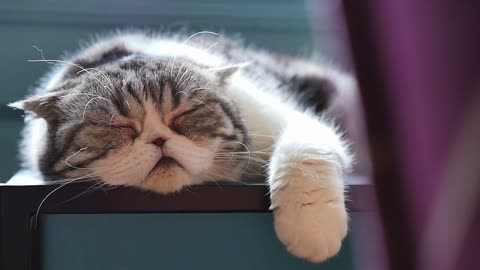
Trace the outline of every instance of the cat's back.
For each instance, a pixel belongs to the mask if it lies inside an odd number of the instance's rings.
[[[122,32],[95,38],[69,57],[56,64],[59,64],[44,80],[43,90],[52,89],[64,80],[74,78],[80,73],[86,70],[97,68],[103,65],[115,63],[117,61],[129,57],[141,55],[142,57],[162,58],[168,61],[172,61],[184,59],[191,61],[199,65],[209,67],[217,67],[254,61],[258,58],[256,50],[243,45],[241,41],[227,38],[222,35],[212,32],[205,31],[192,34],[191,35],[174,33],[151,33],[136,31],[138,32]]]
[[[80,50],[78,54],[73,58],[73,62],[85,68],[92,66],[97,66],[117,60],[121,58],[133,55],[140,55],[158,58],[163,58],[167,60],[182,59],[187,59],[203,66],[219,66],[227,64],[233,60],[230,54],[234,52],[242,49],[242,45],[236,41],[228,39],[212,32],[201,32],[191,35],[160,33],[155,34],[137,32],[133,33],[123,33],[109,36],[95,40],[90,45]]]

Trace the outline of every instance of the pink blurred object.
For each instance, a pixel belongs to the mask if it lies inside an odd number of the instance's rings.
[[[387,244],[390,269],[441,269],[480,269],[480,232],[474,228],[480,228],[480,145],[480,118],[478,109],[480,96],[480,29],[478,20],[480,12],[480,2],[471,0],[461,1],[399,1],[391,0],[363,1],[343,0],[353,52],[353,56],[364,102],[374,169],[374,178]]]

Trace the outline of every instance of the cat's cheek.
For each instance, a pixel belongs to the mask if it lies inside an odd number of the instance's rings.
[[[195,142],[183,137],[178,137],[180,138],[173,139],[164,145],[163,151],[164,155],[175,159],[183,168],[186,172],[194,178],[197,178],[209,168],[213,162],[215,152],[218,147],[218,143],[216,142],[201,143]]]
[[[140,142],[136,142],[131,146],[116,150],[104,158],[92,163],[90,167],[94,175],[100,177],[105,182],[112,185],[138,186],[143,181],[144,181],[148,174],[162,156],[161,151],[156,147],[152,145],[146,145]]]

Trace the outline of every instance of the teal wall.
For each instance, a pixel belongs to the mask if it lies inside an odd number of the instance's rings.
[[[187,27],[193,31],[203,30],[224,31],[229,34],[238,34],[258,46],[285,53],[303,53],[311,50],[310,28],[303,1],[281,0],[265,0],[261,1],[251,0],[240,1],[212,0],[205,1],[185,0],[168,1],[130,0],[86,0],[80,1],[62,0],[37,1],[33,0],[18,0],[14,1],[2,1],[0,8],[0,83],[1,87],[0,94],[0,182],[5,181],[17,170],[18,164],[16,148],[22,123],[21,113],[10,109],[5,105],[22,97],[34,86],[49,67],[44,63],[28,63],[27,59],[39,59],[39,53],[31,46],[36,46],[43,50],[46,58],[58,59],[66,52],[72,52],[78,48],[79,41],[86,40],[94,34],[129,27],[173,30]]]
[[[42,269],[55,270],[81,270],[85,269],[94,270],[114,269],[119,270],[144,269],[164,269],[173,270],[177,269],[242,270],[270,269],[279,270],[287,269],[304,270],[310,269],[329,270],[349,270],[354,269],[352,258],[352,244],[350,238],[345,241],[339,255],[321,264],[311,264],[289,255],[277,239],[272,229],[272,213],[166,213],[164,214],[105,214],[45,215],[41,216],[42,228]],[[353,231],[362,226],[358,214],[352,214]],[[366,241],[362,249],[368,249],[372,242]]]

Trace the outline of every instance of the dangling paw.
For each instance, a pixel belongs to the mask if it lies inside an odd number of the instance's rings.
[[[309,261],[318,263],[337,254],[340,250],[342,241],[347,234],[348,226],[348,219],[342,195],[338,198],[337,194],[333,191],[320,187],[301,187],[301,185],[295,184],[283,188],[272,195],[272,208],[274,208],[274,224],[275,230],[279,239],[286,247],[291,254]]]

